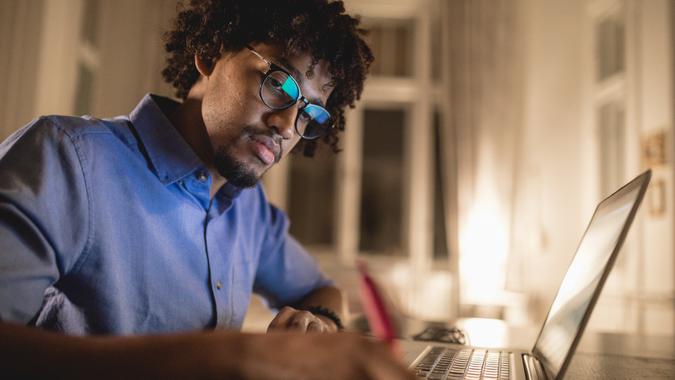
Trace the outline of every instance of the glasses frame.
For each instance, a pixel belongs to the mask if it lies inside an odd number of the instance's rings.
[[[263,74],[259,87],[259,96],[262,102],[269,108],[275,110],[283,110],[288,109],[300,102],[304,103],[299,108],[294,124],[294,130],[302,139],[309,140],[315,140],[325,136],[334,128],[334,124],[332,120],[332,115],[324,107],[310,102],[307,98],[302,95],[302,91],[300,85],[290,72],[282,67],[267,59],[250,46],[246,45],[247,49],[257,57],[262,60],[267,64],[268,68]],[[279,71],[285,73],[291,79],[298,89],[298,96],[295,101],[286,106],[276,107],[271,105],[266,102],[263,96],[263,85],[269,76],[273,73]],[[298,130],[298,120],[302,111],[309,106],[316,107],[324,111],[328,115],[331,120],[330,124],[323,134],[313,137],[307,137]]]

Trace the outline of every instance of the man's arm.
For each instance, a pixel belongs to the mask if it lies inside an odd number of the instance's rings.
[[[295,307],[287,306],[281,309],[277,316],[273,319],[268,328],[268,331],[290,330],[304,332],[337,332],[339,327],[333,317],[337,317],[338,321],[344,321],[345,312],[343,306],[343,299],[342,292],[337,287],[331,286],[326,286],[315,289],[311,292],[298,303]],[[334,316],[328,314],[335,314]]]
[[[0,373],[9,378],[25,379],[34,378],[102,379],[135,378],[141,379],[184,378],[212,378],[215,373],[221,374],[222,378],[242,378],[236,361],[242,360],[241,343],[242,336],[235,333],[225,333],[211,334],[201,333],[167,336],[109,337],[75,337],[10,323],[0,322]]]
[[[301,308],[318,306],[327,308],[335,312],[340,319],[344,318],[345,311],[343,309],[343,298],[342,291],[338,288],[334,286],[326,286],[315,289],[297,305]]]
[[[238,379],[318,378],[325,379],[413,379],[412,375],[391,354],[383,344],[351,334],[245,334],[228,331],[201,332],[176,335],[121,337],[72,337],[15,324],[0,322],[0,374],[8,378],[120,379],[159,379],[176,378],[209,379],[217,378]]]
[[[268,331],[276,331],[289,330],[301,332],[311,331],[316,332],[333,332],[339,330],[336,322],[344,319],[342,292],[322,273],[316,262],[295,238],[288,233],[288,220],[283,212],[267,202],[261,189],[261,203],[266,204],[262,216],[266,230],[253,290],[264,297],[273,308],[280,308],[280,311],[268,327]]]

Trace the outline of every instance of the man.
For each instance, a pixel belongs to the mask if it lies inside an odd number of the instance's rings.
[[[0,148],[0,370],[17,377],[120,378],[405,378],[410,375],[381,345],[346,334],[243,334],[231,331],[240,327],[253,289],[280,311],[270,325],[269,331],[334,332],[340,328],[341,295],[289,233],[285,215],[268,203],[258,181],[262,174],[296,146],[310,156],[319,143],[336,149],[339,131],[344,127],[343,111],[359,97],[372,56],[361,36],[357,20],[345,14],[342,3],[324,0],[258,1],[194,1],[179,13],[174,29],[167,34],[168,65],[163,73],[183,103],[148,94],[130,115],[109,120],[57,116],[43,117],[13,134]]]

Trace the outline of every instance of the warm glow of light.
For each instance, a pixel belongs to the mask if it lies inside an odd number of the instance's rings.
[[[460,286],[463,303],[494,304],[497,296],[501,293],[505,279],[505,266],[508,247],[507,228],[504,218],[504,213],[498,202],[495,193],[486,193],[477,198],[467,217],[466,221],[460,231]]]
[[[470,339],[469,343],[473,346],[482,347],[506,347],[508,343],[507,340],[507,328],[505,323],[500,320],[480,318],[467,318],[462,320],[461,327],[468,332]]]

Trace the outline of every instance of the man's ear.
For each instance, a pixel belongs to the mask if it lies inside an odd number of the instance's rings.
[[[195,55],[194,59],[195,63],[195,66],[198,71],[202,76],[206,77],[210,76],[213,71],[213,64],[207,63],[200,59],[198,55]]]

